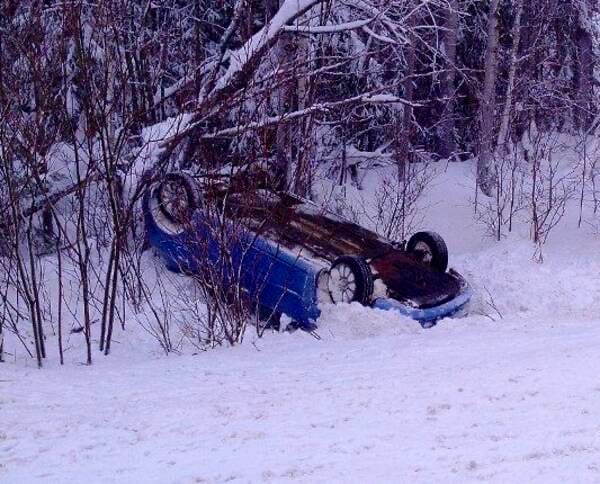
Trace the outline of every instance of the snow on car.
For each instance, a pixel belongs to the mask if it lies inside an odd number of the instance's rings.
[[[144,198],[143,206],[147,239],[164,260],[170,270],[194,274],[209,270],[219,273],[223,285],[239,285],[256,309],[276,315],[285,314],[303,329],[314,329],[322,304],[358,302],[366,306],[399,312],[424,324],[430,324],[454,314],[466,305],[473,293],[462,275],[448,267],[448,251],[443,239],[434,232],[419,232],[403,243],[392,242],[358,225],[326,211],[309,201],[285,192],[209,183],[202,177],[199,181],[186,173],[172,173],[165,176]]]

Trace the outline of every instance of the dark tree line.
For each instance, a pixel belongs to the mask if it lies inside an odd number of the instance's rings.
[[[294,152],[281,153],[284,136],[279,127],[258,128],[253,142],[264,155],[279,159],[279,163],[305,163],[301,140],[308,131],[313,145],[322,145],[321,125],[337,128],[344,142],[364,151],[374,151],[385,143],[402,143],[401,151],[409,159],[417,148],[435,157],[481,155],[485,165],[498,143],[517,142],[533,121],[541,128],[569,131],[590,129],[595,118],[597,81],[595,77],[598,8],[592,0],[436,1],[361,2],[370,8],[357,8],[352,1],[314,1],[308,13],[278,33],[278,39],[242,84],[246,96],[271,98],[254,106],[222,106],[203,119],[203,134],[212,134],[236,124],[234,120],[300,110],[309,104],[342,101],[369,91],[398,96],[412,104],[401,106],[375,106],[360,102],[338,105],[308,121],[305,115],[286,123]],[[126,129],[125,136],[133,140],[141,129],[183,112],[195,112],[201,94],[208,92],[230,62],[228,57],[264,27],[277,13],[282,2],[274,0],[267,2],[222,0],[162,1],[123,0],[115,2],[6,1],[2,6],[2,106],[12,114],[3,118],[35,123],[34,150],[42,154],[58,142],[69,142],[69,131],[95,136],[100,129],[98,116],[109,116],[114,129]],[[232,145],[239,143],[239,136],[215,137],[209,142],[200,139],[186,140],[188,160],[200,151],[203,158],[215,163],[235,157]],[[110,106],[88,106],[90,81]],[[305,183],[286,181],[306,192]],[[262,73],[271,70],[271,77],[258,81]],[[320,152],[305,155],[314,159]],[[348,26],[335,30],[334,24]]]

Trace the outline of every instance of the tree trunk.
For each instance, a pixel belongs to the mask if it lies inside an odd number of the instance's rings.
[[[518,62],[521,27],[521,21],[523,9],[523,0],[516,0],[516,12],[512,32],[513,45],[512,47],[508,82],[505,101],[501,119],[501,125],[499,131],[497,142],[497,149],[500,155],[504,155],[507,151],[506,146],[514,93],[515,79]]]
[[[196,67],[201,66],[204,59],[203,45],[204,41],[204,34],[201,22],[204,8],[202,0],[194,0],[194,13],[195,17],[194,24],[194,53],[195,65]],[[194,74],[195,93],[201,92],[203,78],[202,80],[199,69],[197,69]]]
[[[477,169],[477,183],[482,192],[488,196],[492,196],[494,192],[495,178],[493,154],[493,145],[496,84],[497,73],[498,41],[498,10],[499,0],[492,0],[490,10],[487,31],[488,36],[486,48],[484,69],[485,74],[483,91],[480,100],[480,123],[479,146],[479,155]]]
[[[310,194],[312,190],[312,176],[313,168],[312,164],[315,156],[315,148],[313,126],[313,115],[308,115],[299,121],[298,128],[299,133],[296,169],[294,179],[294,192],[300,196],[310,198]],[[302,72],[298,78],[296,85],[297,109],[303,109],[309,107],[314,103],[315,95],[315,86],[314,77]],[[302,56],[306,58],[309,63],[308,70],[311,70],[313,61],[311,50],[311,41],[308,39],[299,39],[297,43]]]
[[[411,144],[412,139],[411,135],[413,116],[413,107],[406,103],[403,107],[402,121],[397,137],[398,142],[396,150],[397,162],[397,170],[398,180],[403,181],[406,170],[406,166],[411,160],[412,149]],[[413,76],[415,74],[416,54],[416,39],[412,36],[406,52],[406,69],[405,78],[402,84],[402,94],[405,100],[411,103],[414,99],[415,86]],[[416,20],[413,15],[408,21],[411,28],[415,25]]]
[[[290,134],[290,126],[286,123],[279,123],[276,128],[275,171],[275,177],[278,188],[283,190],[287,189],[290,181],[291,151],[292,142]],[[291,81],[287,81],[281,85],[280,89],[276,93],[276,106],[278,114],[283,116],[285,113],[291,111],[294,95],[295,83]],[[295,51],[295,45],[289,34],[285,34],[280,36],[275,50],[279,63],[290,65],[293,60]],[[281,0],[268,0],[266,5],[267,23],[276,15],[280,8]]]
[[[586,131],[590,129],[592,123],[594,118],[593,111],[593,90],[595,61],[595,57],[593,53],[593,43],[592,34],[581,25],[581,19],[578,19],[578,25],[573,36],[574,47],[576,52],[576,58],[574,62],[574,86],[576,94],[575,122],[576,128]],[[591,13],[592,10],[591,6],[587,9]]]
[[[440,149],[440,156],[443,158],[449,158],[456,154],[455,127],[455,120],[454,116],[455,104],[456,60],[457,41],[458,31],[458,0],[450,0],[448,3],[446,22],[445,26],[446,30],[445,36],[446,58],[446,71],[442,77],[442,95],[444,106],[440,131],[441,144]]]

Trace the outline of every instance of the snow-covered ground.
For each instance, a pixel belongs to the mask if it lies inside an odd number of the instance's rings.
[[[67,482],[405,482],[600,482],[600,376],[600,238],[589,224],[577,229],[575,207],[550,237],[544,253],[545,264],[535,262],[525,225],[498,244],[485,237],[483,228],[474,221],[470,200],[473,165],[465,163],[449,166],[446,174],[437,178],[428,199],[423,226],[441,232],[450,247],[451,263],[471,280],[476,292],[467,317],[443,321],[430,331],[396,315],[357,306],[326,308],[319,324],[319,340],[305,333],[270,333],[257,342],[250,336],[242,347],[161,357],[157,344],[133,325],[118,334],[111,357],[96,356],[92,368],[70,363],[62,367],[51,360],[41,372],[23,356],[0,366],[0,483]]]
[[[93,367],[71,367],[41,371],[4,366],[1,380],[0,482],[159,482],[461,482],[480,480],[499,482],[600,482],[600,423],[597,410],[600,405],[600,324],[579,321],[557,324],[546,318],[522,324],[462,320],[440,326],[436,331],[419,330],[407,320],[373,332],[367,310],[353,307],[349,321],[331,319],[320,342],[302,333],[267,338],[256,345],[189,356],[149,360],[132,364],[107,360]],[[339,331],[343,324],[354,329]]]

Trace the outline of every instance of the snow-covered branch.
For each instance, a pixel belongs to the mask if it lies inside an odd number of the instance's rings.
[[[409,105],[413,107],[417,107],[421,104],[411,102],[396,96],[385,94],[380,94],[366,93],[350,98],[333,102],[320,103],[300,110],[289,112],[279,116],[275,116],[267,117],[259,121],[252,122],[244,125],[228,128],[214,133],[203,135],[203,138],[208,139],[225,137],[238,135],[244,132],[260,129],[269,126],[288,122],[294,119],[308,116],[315,113],[324,113],[336,108],[353,105],[362,104],[398,104]]]
[[[367,19],[363,20],[360,20],[333,25],[315,26],[305,26],[297,24],[290,26],[284,26],[282,29],[288,32],[311,34],[332,34],[339,33],[350,30],[354,30],[362,28],[373,22],[376,19]]]

